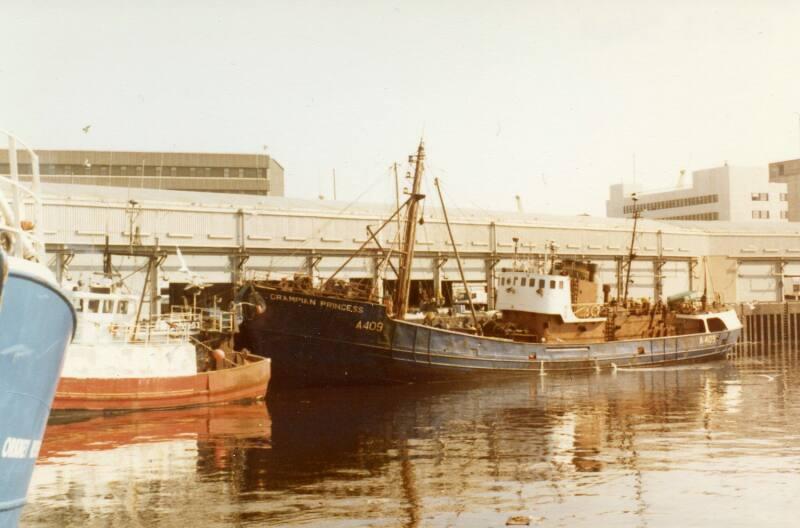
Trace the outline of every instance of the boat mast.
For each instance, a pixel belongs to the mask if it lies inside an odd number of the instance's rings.
[[[460,276],[464,287],[476,332],[479,335],[483,335],[481,327],[478,321],[476,311],[472,299],[472,295],[465,277],[461,260],[458,252],[457,245],[452,232],[442,194],[440,187],[438,178],[435,178],[434,181],[440,201],[447,230],[457,263]],[[516,243],[518,239],[514,237],[515,245],[515,268],[516,266]]]
[[[633,203],[633,217],[634,221],[628,259],[628,263],[624,288],[624,294],[622,303],[623,307],[627,304],[628,292],[632,263],[635,257],[634,246],[637,224],[639,216],[639,211],[636,205],[638,199],[635,192],[631,196]]]
[[[402,318],[407,313],[409,297],[411,272],[412,268],[419,202],[425,196],[419,192],[424,168],[425,151],[424,150],[424,141],[420,141],[416,156],[409,156],[409,162],[415,162],[415,169],[411,193],[408,201],[403,249],[394,301],[394,313],[397,318]]]

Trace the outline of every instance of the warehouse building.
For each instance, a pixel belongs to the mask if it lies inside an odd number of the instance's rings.
[[[50,255],[50,265],[62,280],[91,280],[105,271],[104,252],[113,253],[113,273],[125,279],[132,292],[141,292],[149,280],[147,299],[154,310],[182,299],[170,297],[170,290],[188,296],[183,285],[188,282],[177,253],[179,247],[191,271],[210,284],[230,287],[246,279],[277,280],[303,272],[321,281],[341,267],[338,278],[372,282],[392,281],[391,272],[385,278],[380,266],[385,250],[397,242],[397,224],[391,221],[378,236],[383,249],[369,243],[365,252],[348,261],[353,252],[367,241],[366,226],[375,230],[392,214],[393,206],[380,204],[346,204],[341,202],[256,196],[164,191],[155,196],[148,190],[68,185],[45,184],[43,237]],[[678,292],[708,290],[709,298],[722,302],[775,302],[800,295],[800,227],[790,222],[687,222],[644,219],[639,222],[633,250],[637,257],[630,266],[630,298],[663,299]],[[541,260],[553,243],[561,257],[595,263],[597,283],[607,286],[611,297],[620,297],[626,277],[632,225],[631,219],[462,210],[453,213],[450,220],[467,281],[486,288],[490,307],[497,287],[497,272],[517,258]],[[445,292],[462,279],[441,211],[428,206],[424,223],[418,229],[412,289],[418,292]],[[598,302],[602,300],[602,288],[598,289]]]
[[[38,150],[41,180],[47,183],[78,184],[134,188],[140,188],[280,196],[284,196],[284,168],[268,154],[193,153],[161,152],[47,150]],[[27,152],[19,151],[18,165],[23,181],[32,171]],[[0,174],[9,174],[8,150],[0,150]]]

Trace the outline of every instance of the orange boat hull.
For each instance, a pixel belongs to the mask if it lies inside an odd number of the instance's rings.
[[[268,359],[250,355],[246,359],[246,364],[233,368],[204,372],[191,376],[156,378],[120,378],[116,379],[84,378],[61,378],[56,393],[52,409],[59,410],[116,411],[128,410],[163,409],[232,402],[265,397],[272,367]]]

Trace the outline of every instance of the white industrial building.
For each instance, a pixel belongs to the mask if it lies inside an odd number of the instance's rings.
[[[320,278],[329,277],[366,239],[366,225],[376,229],[391,213],[393,206],[377,204],[352,205],[339,202],[162,190],[157,196],[147,189],[120,189],[73,185],[45,184],[43,236],[53,269],[60,278],[85,281],[104,272],[104,252],[112,251],[114,273],[126,278],[133,292],[142,292],[144,283],[150,283],[144,300],[155,307],[172,283],[187,283],[176,254],[179,246],[191,270],[210,283],[236,284],[244,278],[290,277],[299,270]],[[724,302],[779,301],[800,293],[800,225],[793,223],[662,221],[644,218],[639,223],[633,247],[637,256],[631,268],[630,297],[663,298],[679,292],[707,288],[710,297]],[[632,220],[625,218],[599,218],[584,216],[555,216],[513,212],[453,211],[451,222],[468,281],[488,285],[489,300],[492,304],[497,269],[510,266],[515,253],[524,258],[544,255],[552,240],[561,256],[597,263],[597,282],[609,286],[612,298],[620,295],[631,238]],[[460,281],[455,258],[440,210],[428,206],[424,224],[419,227],[413,280],[430,282],[437,287]],[[376,279],[379,275],[380,249],[370,246],[369,252],[349,262],[338,277],[356,279]],[[380,235],[381,244],[388,248],[396,238],[397,225],[393,222]]]
[[[666,220],[694,220],[739,222],[788,221],[787,183],[770,181],[768,168],[764,167],[737,167],[725,165],[720,167],[694,171],[691,186],[659,191],[646,191],[636,184],[618,184],[610,186],[610,196],[606,203],[608,217],[632,217],[634,210],[633,193],[637,199],[635,206],[641,217]]]

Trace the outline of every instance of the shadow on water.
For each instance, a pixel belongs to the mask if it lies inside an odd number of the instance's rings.
[[[502,526],[510,515],[528,515],[538,524],[579,526],[614,525],[742,525],[741,507],[750,499],[771,507],[773,526],[789,519],[780,516],[787,494],[774,492],[780,486],[800,484],[800,480],[780,469],[800,464],[800,403],[795,393],[800,372],[796,351],[760,348],[714,364],[574,375],[549,375],[488,382],[285,391],[270,398],[267,406],[238,406],[105,417],[52,425],[48,430],[23,523],[28,526],[104,526],[109,524],[179,526],[197,522],[207,526],[241,525],[410,526]]]

